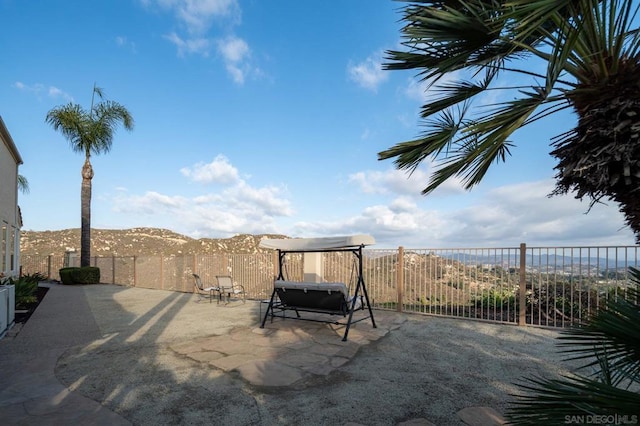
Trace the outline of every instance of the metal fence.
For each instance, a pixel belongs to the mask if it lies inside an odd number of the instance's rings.
[[[628,268],[639,268],[640,246],[608,247],[529,247],[523,244],[518,247],[492,248],[398,249],[387,250],[369,249],[364,250],[363,273],[370,300],[375,308],[423,314],[447,316],[525,325],[564,327],[581,322],[601,306],[607,298],[624,293],[630,284]],[[243,285],[248,298],[265,299],[270,297],[278,262],[276,253],[234,254],[110,257],[93,257],[90,264],[101,269],[101,282],[155,289],[191,292],[193,288],[192,272],[199,274],[205,283],[215,283],[215,275],[231,275],[234,281]],[[353,292],[357,276],[356,260],[350,252],[330,252],[323,255],[324,281],[346,283]],[[44,256],[22,255],[22,274],[38,272],[59,281],[58,271],[65,263],[63,256]],[[287,255],[284,272],[286,279],[302,281],[304,256],[298,254]]]

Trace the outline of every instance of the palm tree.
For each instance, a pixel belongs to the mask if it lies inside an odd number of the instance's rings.
[[[18,188],[22,193],[27,194],[28,194],[30,190],[28,181],[26,177],[22,175],[19,174],[18,177],[17,182]]]
[[[418,139],[400,143],[378,154],[380,160],[393,159],[397,168],[412,172],[426,158],[434,159],[436,166],[422,194],[428,194],[452,176],[460,177],[468,190],[479,183],[493,163],[505,160],[513,143],[508,139],[518,129],[562,110],[569,110],[577,116],[577,125],[553,139],[551,154],[557,159],[554,195],[573,192],[578,199],[589,198],[592,205],[603,200],[611,200],[618,203],[627,223],[640,241],[640,145],[640,34],[635,25],[639,4],[630,0],[421,0],[417,1],[401,0],[408,3],[402,10],[405,25],[402,29],[404,51],[387,51],[389,61],[384,68],[391,70],[418,69],[420,77],[434,93],[435,99],[422,106],[421,114],[426,130]],[[505,100],[488,106],[480,104],[488,93]],[[537,73],[534,64],[543,64],[546,69]]]
[[[524,425],[535,425],[579,423],[584,424],[636,424],[640,419],[640,340],[640,270],[630,268],[632,284],[626,292],[608,300],[605,307],[587,321],[586,325],[570,329],[560,336],[560,346],[566,348],[563,352],[573,355],[573,359],[583,359],[587,361],[583,368],[594,371],[589,375],[573,374],[558,379],[544,378],[530,378],[519,385],[523,392],[510,406],[506,416],[511,424]]]
[[[103,99],[102,89],[94,85],[90,110],[85,110],[79,105],[72,103],[54,108],[47,113],[46,122],[53,126],[54,130],[59,130],[70,143],[72,150],[85,154],[85,161],[82,170],[81,203],[81,266],[89,266],[91,237],[90,232],[92,178],[94,174],[90,160],[91,154],[107,153],[111,147],[116,127],[120,122],[128,131],[133,129],[133,118],[127,109],[119,103]],[[95,94],[102,100],[94,105]]]

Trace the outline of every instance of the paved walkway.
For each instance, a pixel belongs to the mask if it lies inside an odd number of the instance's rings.
[[[17,324],[0,342],[0,418],[3,424],[12,425],[125,425],[132,424],[117,414],[104,407],[99,403],[69,390],[56,379],[54,372],[59,357],[70,347],[85,344],[101,337],[101,333],[96,324],[83,292],[79,292],[76,288],[53,284],[45,284],[51,287],[45,298],[24,326]]]
[[[57,363],[61,356],[71,348],[99,341],[116,330],[123,330],[131,324],[131,319],[114,311],[107,297],[102,306],[100,300],[88,302],[85,293],[78,288],[46,283],[50,289],[43,302],[24,326],[18,325],[0,341],[0,418],[4,424],[19,425],[126,425],[130,422],[97,402],[72,391],[60,383],[54,374]],[[263,330],[259,328],[257,318],[245,319],[246,325],[237,326],[238,316],[251,312],[247,306],[257,302],[248,302],[237,310],[218,308],[214,334],[190,338],[188,331],[177,334],[156,335],[142,328],[125,338],[150,338],[165,341],[173,351],[198,362],[237,376],[251,385],[259,387],[278,387],[301,386],[319,376],[326,376],[354,358],[361,348],[383,337],[404,323],[406,316],[375,311],[376,318],[381,317],[375,330],[368,319],[351,328],[348,342],[342,342],[343,327],[328,327],[324,324],[310,322],[278,319],[272,324],[268,322]],[[501,425],[503,421],[495,411],[485,407],[469,407],[459,412],[458,417],[465,425]],[[171,309],[170,301],[163,306],[150,297],[144,311],[151,306],[157,306],[156,310]],[[417,418],[399,425],[432,425],[427,419]],[[188,318],[176,318],[182,329],[195,328]],[[205,311],[212,309],[205,301],[195,308]],[[108,329],[101,319],[109,316]],[[353,426],[359,423],[346,423]]]

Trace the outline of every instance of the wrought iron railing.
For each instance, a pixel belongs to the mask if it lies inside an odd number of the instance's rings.
[[[628,267],[640,268],[640,246],[596,247],[530,247],[522,244],[518,247],[490,248],[388,249],[368,249],[364,250],[363,273],[368,295],[373,307],[422,314],[447,316],[525,325],[564,327],[581,322],[601,306],[607,298],[624,293],[630,284]],[[130,286],[188,292],[193,290],[192,272],[199,274],[205,283],[214,283],[216,275],[231,275],[235,281],[244,285],[248,298],[265,299],[270,296],[278,262],[276,253],[252,254],[174,255],[159,256],[95,257],[90,262],[101,269],[101,282]],[[353,292],[356,281],[357,266],[351,253],[333,252],[323,254],[323,272],[325,281],[347,283]],[[38,272],[59,281],[58,271],[64,264],[64,256],[38,256],[22,254],[22,274]],[[283,272],[289,280],[303,280],[303,255],[288,256]]]

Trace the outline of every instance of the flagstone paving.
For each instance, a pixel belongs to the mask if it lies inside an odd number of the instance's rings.
[[[389,331],[400,327],[407,319],[403,317],[396,317],[391,321],[380,321],[377,328],[373,328],[371,322],[363,321],[351,326],[347,341],[342,341],[345,326],[277,318],[272,322],[267,322],[264,329],[245,327],[234,329],[228,335],[204,337],[171,346],[171,350],[197,361],[227,372],[236,371],[244,380],[253,385],[271,387],[299,385],[317,376],[326,376],[352,359],[361,348],[385,336]]]
[[[0,418],[7,424],[134,424],[146,424],[139,416],[121,407],[120,414],[109,409],[102,399],[92,399],[78,390],[85,380],[92,386],[112,386],[112,376],[101,372],[92,375],[93,369],[80,371],[80,379],[67,388],[53,372],[64,363],[64,354],[81,347],[88,350],[109,340],[114,346],[110,349],[130,351],[132,341],[146,348],[170,348],[176,353],[195,361],[199,370],[202,366],[214,369],[266,390],[273,388],[275,394],[287,391],[287,386],[297,389],[304,387],[312,394],[319,380],[346,365],[364,348],[377,343],[378,348],[389,348],[389,340],[378,342],[385,335],[395,340],[393,329],[406,334],[409,323],[408,316],[388,311],[374,311],[378,329],[366,320],[353,325],[346,342],[342,341],[345,326],[340,326],[277,318],[262,329],[257,326],[258,320],[248,317],[256,308],[243,303],[236,309],[218,307],[212,320],[212,306],[195,303],[176,306],[174,301],[185,299],[184,295],[140,289],[101,285],[80,288],[50,284],[50,292],[35,314],[19,332],[5,337],[0,352],[4,367],[0,376]],[[449,418],[446,424],[487,425],[501,425],[505,423],[500,414],[490,407],[470,406],[457,411],[457,421]],[[408,403],[396,417],[407,418],[396,426],[434,426],[430,419],[403,417],[402,411],[419,412]],[[153,413],[164,410],[167,400],[155,397],[136,407],[152,406]],[[504,333],[513,339],[515,334],[526,341],[531,337],[528,333]],[[364,424],[344,419],[343,425],[360,426]],[[206,318],[206,332],[193,326],[201,323]],[[233,424],[242,424],[244,417],[233,417]],[[446,324],[446,330],[460,333],[460,327],[453,328]],[[432,327],[429,332],[442,338],[442,334]],[[115,395],[122,389],[119,384],[112,389]],[[100,361],[94,367],[100,370],[105,363]],[[461,321],[460,326],[477,328]],[[407,350],[410,346],[400,346],[396,350]],[[437,401],[427,412],[438,408]],[[170,321],[165,319],[166,311],[170,312]],[[158,322],[163,326],[159,329],[154,327]],[[90,355],[86,360],[97,360]]]

